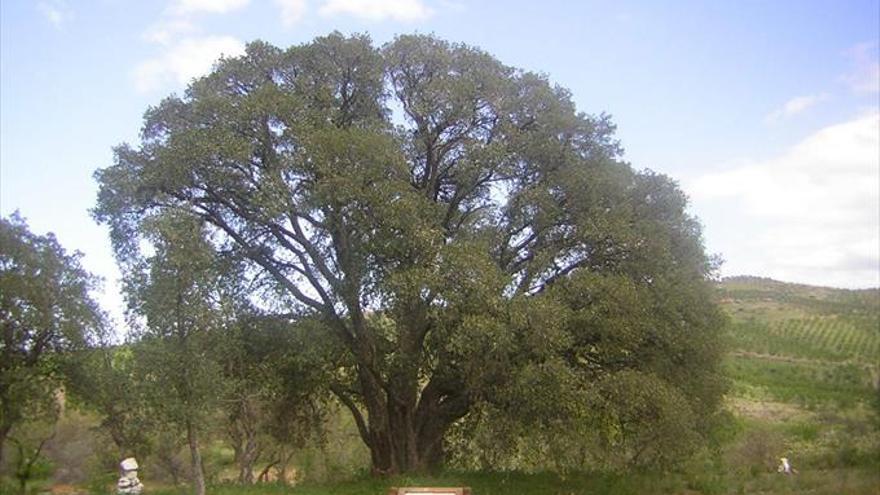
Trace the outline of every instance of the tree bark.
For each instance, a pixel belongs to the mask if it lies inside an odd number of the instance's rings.
[[[421,391],[416,379],[404,386],[376,388],[368,376],[362,376],[362,393],[366,409],[366,425],[360,434],[371,452],[372,471],[373,475],[391,475],[410,472],[422,472],[438,469],[444,460],[443,437],[453,423],[467,413],[470,403],[460,387],[454,389],[451,384],[441,385],[438,379],[431,380]],[[350,401],[343,400],[357,417],[361,414]]]
[[[258,459],[259,455],[259,451],[254,432],[248,432],[244,444],[239,461],[239,483],[244,484],[254,484],[254,465]]]
[[[438,469],[444,460],[443,437],[454,421],[438,416],[431,417],[424,429],[418,430],[412,420],[412,411],[401,409],[387,414],[389,424],[370,428],[369,448],[371,453],[373,475],[391,475],[403,473],[432,471]]]
[[[206,491],[205,479],[202,459],[198,442],[197,433],[193,424],[188,422],[186,426],[188,443],[190,448],[192,477],[193,481],[195,495],[205,495]]]
[[[11,429],[11,425],[7,424],[3,424],[5,425],[0,426],[0,464],[1,466],[4,458],[3,456],[5,443]]]
[[[353,340],[351,350],[357,361],[358,392],[365,408],[365,415],[360,412],[357,405],[337,389],[335,393],[352,412],[362,437],[371,452],[372,471],[374,475],[389,475],[411,472],[420,472],[438,467],[443,460],[442,439],[449,427],[466,414],[470,405],[461,383],[436,371],[427,384],[419,383],[424,370],[424,340],[431,328],[425,301],[418,295],[397,307],[397,322],[401,327],[390,367],[383,376],[376,354],[374,338],[359,305],[359,297],[350,297],[348,301],[351,318]]]
[[[232,442],[235,455],[235,461],[239,468],[238,483],[243,484],[253,484],[255,480],[254,475],[254,467],[261,454],[258,438],[256,411],[249,397],[241,397],[236,415],[229,420],[228,434]]]
[[[9,390],[10,386],[6,378],[10,372],[9,366],[11,366],[10,359],[11,361],[11,337],[8,334],[4,342],[6,348],[3,356],[4,362],[0,364],[0,378],[2,378],[0,386],[0,419],[3,419],[0,423],[0,465],[2,465],[5,442],[15,423],[15,415],[13,409]],[[3,325],[7,328],[6,332],[11,332],[9,325]]]

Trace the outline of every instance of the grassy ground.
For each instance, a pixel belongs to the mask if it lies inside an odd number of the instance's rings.
[[[316,485],[304,484],[294,487],[271,485],[244,487],[229,485],[214,486],[208,491],[214,495],[385,495],[391,486],[470,486],[475,495],[595,495],[607,494],[630,495],[679,494],[683,495],[740,493],[757,494],[784,494],[807,493],[817,495],[865,495],[878,493],[878,479],[876,474],[865,468],[808,471],[794,476],[784,476],[773,473],[767,473],[736,478],[729,476],[709,475],[698,477],[679,474],[639,474],[617,475],[581,473],[569,476],[546,474],[496,473],[451,473],[435,477],[412,477],[381,480],[373,479],[361,479],[341,483]],[[191,492],[186,489],[151,490],[150,495],[185,495]]]

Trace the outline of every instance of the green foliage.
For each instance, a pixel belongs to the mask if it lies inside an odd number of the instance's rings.
[[[379,493],[387,493],[391,486],[469,486],[477,494],[499,495],[509,493],[521,495],[554,494],[564,495],[602,493],[628,495],[666,493],[682,486],[681,480],[654,475],[623,476],[599,473],[580,473],[563,476],[550,473],[526,474],[522,473],[466,472],[450,472],[434,476],[401,476],[384,479],[364,478],[347,482],[319,484],[308,483],[295,487],[286,487],[269,485],[251,488],[226,485],[212,487],[212,492],[222,495],[281,494],[322,495],[326,494],[343,495],[373,495]],[[177,495],[177,491],[158,491],[157,495]]]
[[[263,316],[254,312],[240,315],[224,332],[214,350],[218,355],[226,388],[219,407],[224,419],[226,437],[234,452],[233,460],[238,464],[238,482],[254,483],[257,463],[274,463],[275,472],[284,472],[295,451],[303,447],[309,439],[321,443],[328,395],[325,384],[331,374],[324,345],[314,342],[308,321],[297,325],[282,319]]]
[[[801,441],[809,442],[814,441],[819,437],[820,429],[818,424],[807,422],[801,422],[797,423],[793,423],[786,426],[786,433],[791,436]]]
[[[681,461],[694,451],[699,442],[699,436],[692,426],[696,421],[688,402],[677,389],[656,377],[632,371],[624,371],[609,376],[597,383],[598,399],[594,399],[593,414],[598,414],[602,443],[605,448],[601,459],[610,464],[622,467],[665,467]]]
[[[199,438],[223,393],[225,382],[218,379],[223,369],[213,353],[218,328],[223,324],[224,304],[220,282],[224,265],[217,260],[207,243],[205,231],[198,219],[179,211],[168,211],[164,215],[156,216],[144,225],[145,234],[152,243],[154,251],[151,255],[132,260],[126,287],[129,306],[133,314],[146,320],[136,350],[134,364],[140,382],[138,386],[154,419],[168,428],[185,433],[191,457],[193,483],[197,495],[204,495],[205,476],[199,443]]]
[[[99,335],[104,318],[89,294],[96,286],[97,280],[80,266],[80,253],[67,254],[52,234],[41,236],[31,233],[25,221],[17,213],[8,218],[0,218],[0,324],[3,330],[0,339],[0,459],[2,459],[3,443],[14,427],[27,419],[54,418],[57,412],[56,393],[63,377],[63,367],[71,351],[82,348],[93,338]]]
[[[74,397],[101,416],[101,425],[117,445],[119,456],[134,455],[154,466],[154,479],[167,478],[177,482],[185,471],[181,457],[182,436],[186,436],[193,465],[200,465],[209,481],[222,470],[238,469],[238,481],[248,483],[255,481],[257,463],[273,465],[283,472],[294,450],[320,431],[324,397],[315,391],[328,377],[326,352],[288,318],[267,316],[253,305],[241,288],[249,282],[234,259],[219,256],[206,246],[208,234],[198,220],[179,212],[170,212],[144,225],[153,250],[128,260],[126,286],[132,321],[140,326],[132,341],[124,346],[96,348],[85,354],[71,384]],[[231,449],[215,442],[224,436]]]
[[[662,295],[625,277],[580,274],[558,284],[544,297],[522,299],[512,320],[522,327],[508,327],[486,342],[469,342],[468,347],[485,356],[488,363],[470,373],[471,379],[490,384],[479,412],[460,424],[450,437],[458,466],[483,469],[494,468],[529,470],[556,469],[565,471],[595,468],[667,467],[681,462],[708,440],[715,422],[714,408],[726,386],[716,363],[722,349],[718,337],[724,321],[698,289],[691,293],[679,292],[680,300],[673,303],[667,293],[661,306],[655,299]],[[671,310],[678,303],[681,318],[708,317],[713,324],[671,327],[663,312]],[[509,365],[511,358],[526,364]]]
[[[155,426],[153,417],[150,413],[150,397],[146,389],[147,383],[139,374],[143,369],[136,361],[135,357],[138,347],[131,345],[110,346],[105,344],[81,353],[75,365],[68,368],[67,390],[70,403],[98,414],[101,419],[100,426],[109,437],[115,447],[110,465],[115,465],[118,460],[131,456],[143,459],[151,450],[151,432]]]
[[[734,345],[738,348],[758,353],[834,361],[852,360],[870,364],[874,358],[880,354],[880,333],[873,328],[857,326],[843,317],[812,317],[808,318],[785,319],[765,324],[752,319],[737,323],[733,332]]]
[[[283,50],[261,42],[250,43],[243,57],[221,61],[211,74],[193,82],[182,97],[171,96],[147,112],[140,145],[117,147],[114,164],[96,173],[101,188],[95,216],[110,226],[114,248],[132,285],[155,288],[137,299],[151,326],[171,328],[173,298],[178,297],[199,322],[212,313],[195,307],[206,295],[179,271],[185,266],[210,272],[213,255],[235,258],[264,310],[305,320],[330,342],[328,387],[352,415],[378,472],[404,472],[437,466],[443,459],[445,433],[482,403],[525,424],[571,425],[588,418],[581,405],[593,391],[592,384],[622,370],[637,370],[665,385],[664,410],[690,415],[688,441],[705,434],[707,419],[717,410],[724,385],[719,373],[718,332],[724,321],[711,297],[712,262],[704,253],[698,221],[687,214],[685,196],[670,178],[648,171],[638,172],[622,161],[610,118],[578,113],[568,91],[550,84],[547,77],[505,66],[482,50],[425,36],[401,36],[379,49],[366,37],[334,34]],[[139,267],[145,240],[165,262],[149,274]],[[184,218],[193,225],[165,241],[156,233]],[[190,231],[200,244],[186,248]],[[629,407],[613,400],[605,407]],[[653,416],[634,412],[639,421]]]
[[[370,494],[386,492],[387,486],[409,484],[474,486],[482,493],[704,493],[874,493],[879,482],[880,440],[866,399],[877,397],[865,362],[811,359],[793,354],[800,349],[794,336],[777,356],[735,347],[724,368],[738,366],[727,401],[732,412],[712,415],[700,429],[688,424],[701,402],[682,396],[662,358],[653,358],[650,347],[639,351],[637,362],[625,363],[629,351],[639,350],[642,332],[627,330],[649,319],[651,328],[663,325],[651,315],[634,317],[624,308],[643,305],[652,295],[623,277],[584,281],[573,278],[559,288],[567,297],[526,297],[505,310],[511,326],[498,326],[492,318],[468,315],[470,333],[456,336],[455,353],[483,353],[484,365],[467,368],[476,390],[484,390],[484,399],[445,436],[451,464],[468,472],[439,472],[433,476],[365,478],[371,453],[358,442],[357,425],[341,406],[331,404],[319,417],[323,422],[322,434],[297,443],[304,424],[293,421],[288,475],[295,473],[296,485],[234,486],[238,469],[227,433],[227,400],[250,389],[266,407],[287,389],[294,399],[331,375],[344,380],[346,355],[332,338],[323,337],[328,330],[320,319],[300,318],[296,321],[249,312],[223,326],[212,354],[223,358],[222,377],[226,394],[204,423],[203,450],[210,493]],[[141,460],[150,493],[183,493],[184,489],[163,488],[174,468],[184,477],[181,432],[170,427],[167,433],[152,431],[154,451]],[[767,315],[763,298],[753,301],[728,300],[723,306],[756,314],[754,329],[793,310],[790,306]],[[380,313],[370,318],[371,329],[391,342],[398,331],[393,319]],[[270,415],[260,415],[261,440],[270,452],[285,442],[275,437]],[[788,478],[775,472],[781,455],[791,458],[799,474]],[[112,454],[102,484],[96,472],[96,490],[113,484],[116,454]],[[51,451],[74,449],[70,443],[44,448],[45,457],[57,466],[64,459]],[[138,342],[112,349],[111,356],[136,356]],[[604,362],[594,380],[585,361]],[[490,381],[507,370],[514,372],[491,389]],[[262,456],[255,469],[260,472],[272,458]],[[656,343],[668,333],[649,333]],[[611,372],[613,361],[624,361],[620,369]],[[633,454],[644,444],[644,452],[632,462]],[[310,404],[284,399],[277,404]],[[580,354],[569,357],[565,351],[575,348]],[[650,467],[639,466],[643,456]],[[660,444],[670,451],[657,452]]]
[[[726,309],[734,321],[730,329],[730,342],[735,351],[725,364],[733,380],[735,394],[744,397],[792,402],[814,408],[830,405],[851,408],[870,403],[876,392],[877,363],[880,357],[880,295],[875,289],[855,291],[786,284],[766,279],[741,277],[724,280],[719,289]]]
[[[24,495],[29,493],[28,486],[32,481],[48,478],[53,470],[52,464],[45,456],[45,446],[56,434],[56,414],[41,414],[17,426],[13,434],[8,437],[9,443],[13,446],[11,477],[15,479],[18,485],[17,494]]]

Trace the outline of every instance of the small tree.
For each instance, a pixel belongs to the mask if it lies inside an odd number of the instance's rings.
[[[79,253],[68,254],[51,233],[44,236],[33,234],[17,212],[8,218],[0,218],[0,460],[2,460],[4,443],[13,428],[27,418],[33,419],[55,409],[44,404],[55,401],[55,395],[61,385],[61,361],[67,352],[85,346],[91,336],[100,332],[104,317],[90,295],[98,280],[82,268]]]
[[[308,335],[304,324],[258,314],[252,307],[246,315],[240,315],[230,327],[224,343],[227,347],[221,353],[225,379],[228,385],[221,407],[225,416],[227,437],[233,449],[239,469],[238,482],[248,484],[255,482],[255,468],[260,461],[266,466],[282,468],[290,454],[284,454],[292,447],[300,446],[319,429],[323,418],[323,406],[328,376],[326,361],[321,360],[321,344],[309,341],[314,335]]]
[[[16,447],[13,454],[13,475],[18,482],[18,490],[20,495],[26,495],[28,483],[35,478],[45,476],[51,468],[43,454],[44,448],[56,435],[56,424],[58,417],[58,404],[54,401],[49,401],[44,405],[49,409],[41,414],[34,420],[27,421],[17,429],[17,434],[9,436],[9,442]]]
[[[205,234],[198,221],[180,212],[169,212],[149,224],[147,232],[155,250],[152,255],[141,259],[127,280],[127,297],[133,313],[146,319],[135,353],[138,379],[142,381],[148,406],[158,421],[177,427],[185,433],[190,453],[194,490],[197,495],[205,494],[205,477],[200,444],[200,434],[208,416],[222,392],[223,382],[219,365],[213,354],[213,333],[222,323],[217,295],[218,266],[212,252],[206,248]]]
[[[108,435],[117,449],[114,457],[119,459],[131,456],[144,457],[150,450],[150,433],[153,427],[142,380],[137,375],[135,356],[137,349],[135,344],[113,345],[104,343],[81,353],[65,370],[68,398],[76,403],[98,414],[101,419],[101,427]]]

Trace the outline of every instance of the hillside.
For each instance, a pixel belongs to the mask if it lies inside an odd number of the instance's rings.
[[[721,304],[731,319],[730,339],[732,374],[739,391],[761,389],[778,399],[811,403],[832,400],[845,403],[870,399],[870,390],[878,387],[877,365],[880,361],[880,289],[844,290],[792,284],[752,277],[737,277],[724,280],[719,287]]]
[[[739,350],[801,358],[841,362],[876,364],[880,355],[880,289],[848,290],[799,285],[752,277],[737,277],[724,280],[719,287],[721,303],[731,317],[735,329],[733,346]]]
[[[736,277],[723,280],[718,287],[721,305],[730,318],[728,356],[725,363],[732,383],[727,402],[740,423],[741,431],[736,447],[754,458],[764,456],[768,465],[784,455],[790,458],[805,472],[824,472],[829,479],[846,478],[846,469],[855,466],[877,466],[880,461],[880,440],[876,428],[880,389],[880,289],[846,290],[793,284],[753,277]],[[880,486],[880,479],[873,479],[873,486]]]

